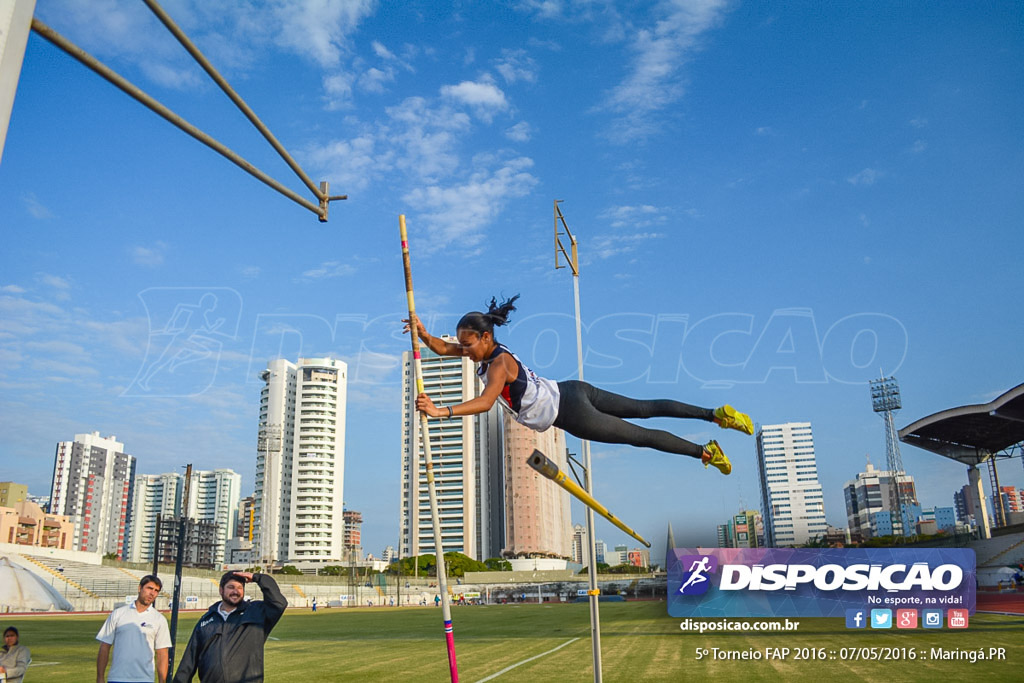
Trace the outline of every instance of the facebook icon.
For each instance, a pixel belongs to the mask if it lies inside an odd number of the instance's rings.
[[[846,609],[846,628],[866,628],[866,611],[863,609]]]

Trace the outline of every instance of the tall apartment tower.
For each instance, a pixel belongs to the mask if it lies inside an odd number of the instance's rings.
[[[197,521],[213,522],[216,526],[216,532],[213,563],[218,566],[224,563],[226,543],[234,534],[238,519],[238,508],[240,499],[241,475],[229,469],[222,469],[207,471],[193,471],[189,494],[188,517]]]
[[[135,480],[128,558],[132,562],[152,562],[157,536],[157,516],[166,519],[176,518],[180,511],[184,476],[178,473],[167,473],[152,475],[138,475]]]
[[[848,526],[851,533],[859,533],[863,539],[879,535],[888,535],[892,533],[892,520],[896,515],[892,507],[892,501],[903,501],[904,519],[902,528],[911,529],[916,521],[915,511],[920,512],[913,477],[901,472],[897,478],[888,470],[877,470],[869,461],[864,472],[858,473],[857,477],[844,485],[844,496],[847,510]],[[884,516],[886,529],[878,529],[878,513],[889,512]],[[898,485],[901,491],[893,493],[892,488]]]
[[[57,444],[50,499],[50,513],[67,516],[75,525],[73,549],[104,554],[115,553],[123,559],[126,549],[126,530],[130,527],[136,460],[133,456],[124,453],[124,445],[118,442],[114,436],[100,437],[99,432],[75,435],[74,441],[62,441]]]
[[[259,563],[286,562],[309,567],[340,562],[344,551],[343,497],[345,422],[347,395],[347,364],[331,358],[304,358],[295,364],[283,359],[270,361],[261,378],[265,383],[261,395],[255,490],[255,518],[258,538],[254,540],[254,556]]]
[[[500,554],[503,507],[499,406],[495,405],[488,413],[451,419],[428,419],[434,475],[444,552],[460,552],[480,561]],[[416,384],[411,350],[403,353],[402,467],[400,507],[400,544],[402,557],[435,553],[435,547],[420,432],[420,418],[415,409]],[[466,357],[442,357],[421,346],[424,389],[436,405],[451,405],[478,397],[482,385],[475,373],[475,365]]]
[[[343,515],[345,527],[344,536],[344,542],[345,554],[342,559],[346,563],[353,563],[361,561],[362,557],[361,534],[361,529],[363,518],[360,512],[352,510],[344,510]]]
[[[255,496],[248,496],[240,499],[237,511],[237,522],[234,536],[244,540],[250,542],[255,538]]]
[[[759,474],[766,545],[772,547],[800,545],[825,534],[827,530],[822,490],[818,480],[811,424],[804,422],[761,426],[756,437]]]
[[[528,465],[527,461],[535,449],[543,453],[563,471],[568,471],[564,431],[553,426],[541,434],[515,422],[508,413],[502,415],[504,439],[505,467],[504,497],[505,503],[504,517],[505,521],[503,555],[510,557],[546,557],[570,559],[572,554],[572,526],[569,493],[541,475]]]
[[[586,565],[589,561],[588,555],[589,551],[589,543],[587,527],[581,524],[576,524],[572,526],[571,537],[571,561],[575,563]]]

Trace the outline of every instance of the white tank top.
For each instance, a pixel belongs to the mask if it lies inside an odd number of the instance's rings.
[[[538,432],[547,431],[557,418],[560,394],[557,383],[552,380],[540,377],[522,363],[518,357],[502,344],[498,344],[489,358],[482,362],[476,374],[486,381],[486,373],[491,363],[501,354],[506,353],[514,360],[518,368],[517,378],[503,387],[499,398],[502,406],[510,412],[516,421]]]

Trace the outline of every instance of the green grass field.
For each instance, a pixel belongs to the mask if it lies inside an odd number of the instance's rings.
[[[631,602],[600,605],[604,681],[676,681],[713,676],[718,680],[756,680],[821,681],[825,676],[842,680],[941,681],[947,675],[1019,681],[1024,661],[1024,617],[976,614],[967,630],[850,631],[841,619],[802,619],[797,633],[693,634],[679,630],[680,619],[668,617],[663,602]],[[384,608],[287,612],[266,645],[267,681],[363,681],[443,682],[449,680],[440,609],[434,608]],[[477,681],[577,638],[567,646],[514,668],[493,680],[504,682],[593,681],[588,605],[580,604],[453,607],[456,649],[461,682]],[[1,625],[18,625],[22,643],[31,648],[34,660],[27,682],[93,680],[97,645],[93,638],[103,621],[103,616],[43,616],[0,620]],[[841,661],[839,650],[860,647],[907,648],[929,652],[932,647],[962,650],[996,647],[1006,648],[1005,661]],[[796,661],[794,651],[784,660],[745,661],[696,659],[695,649],[714,647],[731,651],[772,648],[824,648],[836,652],[836,659]],[[181,652],[199,614],[182,615],[177,643]]]

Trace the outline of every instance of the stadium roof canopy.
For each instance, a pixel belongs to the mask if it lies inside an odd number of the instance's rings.
[[[1006,392],[989,403],[977,405],[969,405],[948,409],[918,420],[899,431],[899,439],[904,442],[958,461],[966,465],[976,465],[1024,440],[1024,383]]]

